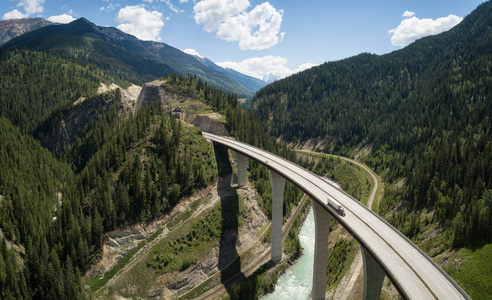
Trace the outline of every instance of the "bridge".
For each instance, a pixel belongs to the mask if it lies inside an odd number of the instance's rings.
[[[320,177],[287,160],[268,152],[244,143],[225,137],[203,132],[203,136],[213,142],[224,146],[235,151],[238,169],[238,183],[240,187],[246,185],[246,175],[249,158],[265,165],[269,169],[272,186],[272,215],[271,260],[276,263],[282,259],[282,208],[285,179],[290,181],[311,197],[315,220],[315,255],[313,271],[313,299],[324,299],[326,292],[326,277],[328,238],[331,218],[335,218],[361,245],[364,269],[364,299],[379,299],[384,278],[388,276],[403,298],[410,299],[471,299],[460,287],[456,282],[419,248],[390,224],[356,200],[344,192],[331,185]],[[329,195],[334,198],[345,208],[346,216],[342,216],[327,201]]]

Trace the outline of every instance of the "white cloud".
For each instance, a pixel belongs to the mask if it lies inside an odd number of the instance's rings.
[[[224,68],[229,68],[235,70],[239,72],[259,79],[263,79],[267,73],[272,74],[279,79],[283,78],[311,67],[316,65],[311,63],[306,63],[301,65],[294,70],[292,70],[286,66],[287,62],[286,58],[278,56],[265,56],[263,57],[255,57],[244,60],[240,62],[233,62],[229,61],[223,62],[217,62],[216,64]]]
[[[218,29],[221,23],[233,16],[235,16],[244,11],[250,4],[248,0],[203,0],[197,3],[196,3],[193,9],[194,11],[194,18],[197,24],[203,24],[203,29],[209,32],[214,31]]]
[[[147,11],[143,6],[126,6],[119,11],[115,21],[121,24],[116,27],[125,32],[133,35],[142,40],[160,40],[159,35],[161,30],[164,25],[163,17],[162,13],[155,11]]]
[[[104,6],[99,9],[99,12],[107,11],[111,11],[115,9],[115,6],[111,3],[109,3],[109,5],[105,7]]]
[[[407,18],[401,22],[399,26],[388,31],[391,37],[391,43],[395,46],[405,46],[420,38],[441,33],[450,29],[462,21],[464,19],[455,15],[449,15],[449,16],[436,19],[420,19],[414,16]]]
[[[264,2],[248,12],[246,10],[250,5],[249,0],[203,0],[195,4],[194,9],[194,17],[197,24],[203,25],[203,29],[209,32],[216,31],[216,36],[221,39],[228,41],[233,41],[238,42],[241,50],[260,50],[269,48],[281,42],[285,34],[284,32],[280,32],[280,26],[282,22],[283,14],[283,10],[277,10],[268,2]]]
[[[169,1],[171,0],[161,0],[161,2],[163,2],[167,5],[169,9],[175,13],[183,13],[184,11],[180,9],[175,8],[173,4]]]
[[[407,18],[410,17],[414,16],[416,14],[413,12],[409,11],[405,11],[402,15],[402,16]]]
[[[277,10],[267,2],[257,6],[248,13],[243,13],[237,16],[232,17],[221,23],[217,32],[217,37],[229,41],[238,41],[241,50],[260,50],[269,48],[277,44],[283,39],[284,33],[279,34],[280,26],[282,22],[283,10]]]
[[[75,20],[76,19],[72,16],[67,14],[63,14],[61,15],[51,16],[47,18],[47,20],[53,22],[58,23],[62,23],[64,24],[69,23]]]
[[[28,18],[32,14],[38,13],[42,13],[44,9],[42,4],[46,1],[44,0],[21,0],[17,5],[17,7],[21,7],[24,9],[25,13],[21,13],[19,10],[15,9],[4,14],[2,18],[5,19],[13,19]]]
[[[189,0],[179,0],[180,4],[185,3],[189,2],[187,1]]]
[[[24,14],[19,11],[20,10],[15,9],[13,10],[8,12],[3,15],[2,19],[4,20],[13,19],[17,19],[28,18],[29,16],[28,14]]]
[[[42,5],[45,1],[46,0],[22,0],[24,1],[20,1],[17,6],[20,7],[24,7],[25,10],[27,14],[42,13],[44,9]]]
[[[201,58],[203,58],[203,56],[198,53],[195,49],[183,49],[185,50],[181,50],[185,53],[190,55],[197,56]]]
[[[303,71],[311,68],[315,66],[317,66],[317,64],[309,63],[306,63],[302,64],[297,68],[294,71],[294,73],[302,72]]]

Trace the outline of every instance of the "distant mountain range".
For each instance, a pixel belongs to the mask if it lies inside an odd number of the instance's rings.
[[[263,87],[267,84],[266,82],[261,80],[241,73],[229,68],[223,68],[219,66],[212,61],[204,57],[193,55],[196,59],[206,66],[214,70],[224,73],[228,75],[236,81],[244,86],[249,89],[256,91]]]
[[[210,85],[220,88],[225,92],[237,93],[239,97],[251,98],[257,90],[266,85],[263,81],[240,73],[230,69],[224,69],[207,59],[190,55],[164,43],[148,41],[142,41],[133,36],[113,27],[103,27],[97,26],[85,18],[81,18],[68,24],[55,24],[41,18],[31,19],[24,19],[0,21],[0,49],[24,49],[54,52],[65,55],[88,55],[87,60],[96,60],[98,65],[108,63],[119,64],[133,74],[140,74],[141,82],[133,82],[139,85],[167,74],[172,70],[184,75],[191,74],[199,77]],[[111,68],[108,65],[101,68]]]
[[[53,23],[42,18],[26,18],[24,19],[13,19],[2,21],[0,21],[0,45],[7,42],[12,39],[27,32],[35,30],[45,26],[53,24]]]

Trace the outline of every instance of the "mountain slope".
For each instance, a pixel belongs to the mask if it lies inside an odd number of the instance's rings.
[[[231,78],[249,90],[255,92],[265,86],[267,84],[261,80],[241,73],[229,68],[223,68],[219,66],[209,59],[197,56],[193,56],[203,64],[210,68],[226,74]]]
[[[52,22],[45,20],[41,18],[27,18],[25,19],[13,19],[2,21],[0,21],[0,45],[18,36],[23,34],[40,28],[49,25],[53,24]]]
[[[54,25],[47,26],[24,34],[13,39],[1,46],[0,50],[13,50],[18,49],[43,51],[63,57],[73,58],[90,63],[119,79],[119,84],[124,85],[129,82],[140,84],[168,74],[172,71],[170,67],[150,52],[141,47],[139,49],[139,55],[134,55],[135,50],[138,46],[138,39],[130,35],[125,34],[116,29],[98,27],[82,17],[68,24]],[[133,52],[126,51],[131,48]]]
[[[110,70],[115,64],[119,64],[126,69],[128,73],[140,74],[131,78],[124,78],[134,83],[142,84],[164,76],[170,72],[170,68],[184,75],[195,74],[210,84],[230,93],[235,93],[244,97],[252,97],[256,89],[250,89],[237,82],[226,72],[212,68],[197,61],[194,57],[166,44],[148,41],[142,41],[113,27],[98,27],[83,17],[68,24],[49,26],[26,33],[4,44],[0,49],[26,49],[56,52],[71,55],[81,55],[86,56],[88,60],[93,61],[103,70]]]
[[[372,154],[364,159],[390,182],[405,178],[403,189],[386,189],[386,197],[380,207],[380,214],[388,214],[389,220],[409,236],[418,235],[420,222],[411,221],[422,207],[428,206],[436,209],[434,219],[442,224],[453,222],[444,244],[448,247],[479,245],[492,242],[492,207],[488,196],[492,190],[492,128],[490,117],[492,113],[492,1],[481,5],[454,28],[442,34],[421,39],[401,50],[382,56],[363,54],[337,62],[327,63],[276,82],[260,90],[253,102],[255,113],[268,124],[270,132],[286,140],[304,142],[311,138],[329,136],[333,142],[328,147],[334,152],[354,155],[362,147],[372,148]],[[412,204],[411,209],[396,213],[391,212],[397,202],[404,200]]]

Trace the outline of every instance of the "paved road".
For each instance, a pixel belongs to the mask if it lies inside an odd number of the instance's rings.
[[[435,263],[416,246],[388,223],[347,194],[331,185],[318,176],[278,156],[252,146],[227,138],[203,132],[204,137],[212,141],[223,145],[263,164],[280,174],[300,188],[332,214],[374,257],[383,268],[388,276],[403,296],[410,299],[469,299],[465,292]],[[335,209],[327,204],[328,194],[338,200],[345,208],[347,214],[344,218],[337,214]]]

